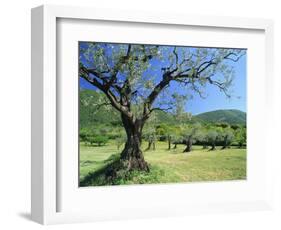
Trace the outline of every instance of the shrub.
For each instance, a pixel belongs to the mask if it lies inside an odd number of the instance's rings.
[[[89,136],[87,137],[88,141],[91,145],[96,144],[99,146],[104,145],[108,142],[108,137],[106,136],[96,135],[98,136]]]

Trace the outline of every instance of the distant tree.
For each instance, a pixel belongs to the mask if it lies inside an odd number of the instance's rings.
[[[222,135],[223,141],[223,145],[221,149],[224,149],[230,146],[232,139],[233,141],[234,135],[233,131],[232,129],[228,127],[229,128],[225,128],[223,131]]]
[[[172,149],[171,148],[171,146],[174,136],[174,127],[169,127],[169,125],[165,131],[165,133],[168,143],[168,150]]]
[[[211,150],[212,151],[216,149],[216,143],[219,137],[219,133],[214,129],[210,129],[207,134],[207,138],[209,143],[211,147],[210,151]]]
[[[203,126],[202,128],[198,130],[196,137],[196,140],[200,143],[202,144],[203,148],[203,149],[207,149],[208,147],[208,140],[207,131]]]
[[[146,151],[151,150],[152,147],[154,151],[156,147],[155,144],[157,140],[157,135],[156,128],[153,126],[146,126],[143,132],[143,136],[146,142],[147,140],[148,144],[148,145],[146,149],[145,149]]]
[[[174,126],[172,126],[165,124],[160,124],[162,125],[158,126],[156,130],[157,134],[165,138],[162,138],[168,142],[168,150],[172,149],[171,148],[172,143],[174,138],[174,136],[176,133],[177,132]]]
[[[173,149],[176,149],[178,144],[183,144],[183,137],[179,134],[175,134],[177,135],[173,135],[173,142],[174,146]]]
[[[186,146],[186,147],[183,152],[190,152],[192,150],[192,146],[196,139],[198,132],[199,131],[201,127],[200,123],[197,123],[191,126],[184,126],[183,129],[183,141]]]
[[[148,147],[147,145],[146,151],[151,150],[151,147],[153,151],[154,150],[156,149],[156,144],[157,138],[155,133],[150,133],[152,134],[148,134],[146,137],[147,143],[148,141]]]
[[[246,135],[246,128],[242,127],[238,129],[237,129],[235,133],[235,137],[240,148],[241,148],[245,145],[246,145],[247,136]]]
[[[173,137],[171,133],[167,133],[168,146],[168,150],[172,149],[171,148],[172,141]]]
[[[172,130],[171,127],[168,131],[169,135],[168,138],[168,148],[170,151],[172,140],[174,143],[174,149],[177,148],[177,144],[181,144],[179,143],[185,144],[188,146],[192,147],[192,143],[191,144],[191,145],[186,143],[193,142],[192,141],[191,127],[186,126],[185,124],[191,120],[192,116],[192,114],[187,112],[185,106],[188,99],[188,95],[182,95],[174,94],[173,97],[175,101],[174,107],[173,111],[175,119],[176,119],[178,124],[180,124],[180,132],[177,130]],[[190,150],[187,148],[185,149],[186,151],[184,152],[188,152],[191,151],[191,147]]]

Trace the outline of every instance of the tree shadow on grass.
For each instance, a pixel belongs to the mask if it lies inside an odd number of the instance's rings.
[[[133,184],[140,184],[155,183],[159,183],[158,176],[163,177],[164,171],[155,167],[149,166],[151,170],[149,172],[135,169],[136,170],[130,170],[128,167],[128,162],[120,159],[120,154],[110,155],[110,157],[104,161],[105,165],[101,168],[95,171],[88,173],[84,178],[80,180],[80,187],[99,186],[110,185]]]
[[[88,165],[100,163],[99,161],[89,160],[85,160],[87,161],[81,161],[80,165],[83,166],[87,166]]]
[[[85,145],[88,147],[99,148],[107,146],[108,145],[102,145],[94,144]]]
[[[80,187],[95,186],[110,185],[119,184],[114,180],[118,177],[122,176],[122,171],[121,169],[123,165],[121,163],[119,155],[115,154],[113,155],[112,155],[107,159],[103,161],[106,165],[105,165],[101,168],[93,172],[89,172],[80,182]]]

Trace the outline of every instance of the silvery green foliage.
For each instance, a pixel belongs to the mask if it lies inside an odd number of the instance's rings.
[[[219,135],[220,134],[216,131],[218,130],[211,129],[213,130],[209,130],[207,134],[207,137],[210,142],[215,142],[217,139]]]
[[[180,125],[180,133],[183,139],[189,138],[191,137],[195,140],[200,133],[198,132],[201,130],[202,126],[200,123],[196,123],[192,125],[190,125],[184,124]]]

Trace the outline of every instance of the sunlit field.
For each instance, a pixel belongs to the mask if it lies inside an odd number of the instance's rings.
[[[183,153],[184,145],[178,145],[176,149],[167,150],[167,142],[156,142],[156,150],[144,151],[144,156],[150,167],[150,172],[133,172],[124,178],[116,179],[113,184],[143,184],[166,183],[178,183],[208,181],[241,180],[246,179],[246,148],[241,148],[233,147],[221,150],[219,145],[215,151],[209,151],[209,149],[203,149],[202,146],[193,146],[193,151],[187,153]],[[116,145],[112,142],[110,142],[104,146],[90,146],[80,142],[80,181],[82,182],[82,186],[103,185],[102,182],[93,177],[88,176],[105,167],[117,158],[122,150],[123,146],[118,150]],[[142,145],[144,150],[148,144],[145,141]],[[86,182],[85,179],[88,174]]]

